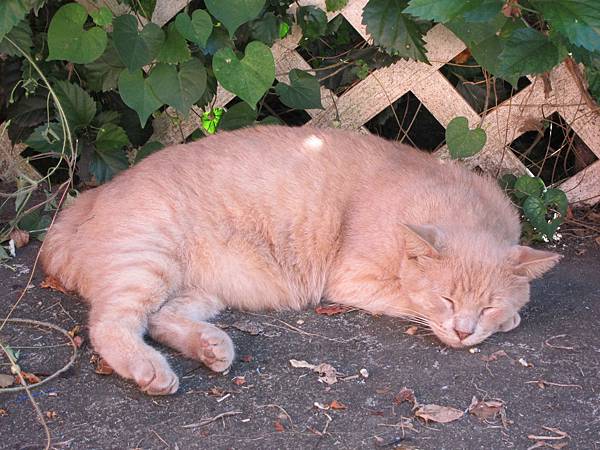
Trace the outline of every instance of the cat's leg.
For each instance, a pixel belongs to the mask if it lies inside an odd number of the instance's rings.
[[[177,391],[179,384],[179,380],[162,354],[144,342],[143,337],[147,324],[148,310],[149,306],[157,303],[149,300],[148,292],[144,289],[131,289],[120,293],[116,293],[110,298],[118,298],[118,301],[93,302],[90,314],[90,337],[94,348],[120,376],[133,380],[137,383],[141,390],[151,395],[168,395]]]
[[[151,315],[149,319],[149,334],[156,340],[176,349],[186,356],[203,362],[207,367],[216,372],[223,372],[230,366],[234,356],[234,346],[228,334],[212,324],[205,322],[223,308],[222,304],[217,300],[198,291],[193,291],[170,300],[157,312]]]

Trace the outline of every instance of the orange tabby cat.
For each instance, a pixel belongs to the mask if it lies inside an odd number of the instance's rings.
[[[44,270],[91,303],[89,327],[93,346],[119,375],[132,379],[148,394],[170,394],[178,389],[178,378],[161,354],[143,341],[144,333],[217,371],[227,370],[234,356],[233,342],[225,332],[206,321],[227,306],[247,310],[299,308],[318,303],[323,298],[376,313],[406,317],[429,326],[441,341],[455,348],[477,344],[493,333],[510,330],[519,324],[519,309],[529,300],[529,281],[553,267],[560,256],[518,245],[520,230],[518,214],[494,180],[474,174],[454,162],[443,162],[425,153],[372,136],[367,137],[344,131],[303,128],[264,127],[219,134],[155,153],[109,183],[82,195],[61,214],[46,238],[42,252]]]

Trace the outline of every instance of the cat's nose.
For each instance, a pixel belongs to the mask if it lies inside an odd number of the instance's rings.
[[[465,340],[468,337],[473,333],[471,332],[466,332],[455,329],[455,332],[461,341]]]

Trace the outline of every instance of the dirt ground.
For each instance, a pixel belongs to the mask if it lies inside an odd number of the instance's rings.
[[[91,361],[92,351],[87,343],[86,308],[77,299],[39,286],[43,277],[37,274],[30,290],[13,317],[44,320],[68,330],[79,324],[84,342],[72,369],[32,392],[48,423],[54,448],[85,449],[318,449],[402,448],[407,449],[526,449],[541,445],[584,450],[600,449],[600,247],[593,243],[582,250],[572,251],[554,271],[533,285],[532,302],[524,311],[522,325],[511,333],[496,335],[473,350],[450,350],[420,329],[415,336],[405,333],[410,325],[396,318],[376,317],[357,311],[328,316],[309,311],[258,315],[229,311],[218,318],[218,323],[229,331],[237,348],[237,357],[229,373],[220,376],[164,348],[182,383],[177,394],[169,397],[149,397],[138,391],[132,384],[116,376],[98,375]],[[0,334],[1,341],[21,350],[20,367],[43,378],[60,368],[69,360],[70,348],[61,334],[40,328],[8,324]],[[45,434],[25,393],[0,394],[0,449],[43,449]],[[8,265],[0,268],[0,317],[4,317],[27,281],[37,247],[35,243],[23,249]],[[401,403],[400,392],[404,386],[414,391],[418,404],[449,406],[467,413],[451,423],[426,422],[416,417],[411,401]],[[344,375],[331,385],[319,381],[319,374],[309,369],[291,367],[290,358],[314,364],[327,363]],[[485,421],[467,411],[474,397],[490,402],[479,411],[489,416]],[[7,359],[0,359],[0,373],[8,373]]]

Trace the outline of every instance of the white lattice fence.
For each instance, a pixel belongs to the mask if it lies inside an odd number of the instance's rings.
[[[531,128],[531,123],[544,119],[557,112],[594,154],[597,160],[559,185],[566,192],[571,202],[594,203],[600,199],[600,112],[592,109],[585,102],[575,81],[564,65],[559,66],[549,76],[552,89],[546,96],[542,80],[534,77],[527,87],[485,113],[484,118],[474,110],[439,70],[465,49],[465,45],[442,25],[437,25],[428,32],[425,38],[431,65],[413,61],[402,61],[374,71],[339,97],[325,88],[321,87],[323,110],[307,110],[311,118],[307,125],[322,127],[334,126],[368,132],[363,125],[408,92],[412,92],[444,128],[455,116],[466,116],[471,126],[481,123],[488,137],[485,147],[478,155],[466,161],[472,167],[477,166],[486,171],[524,173],[528,170],[510,148],[512,142]],[[287,81],[287,74],[291,68],[311,70],[310,66],[296,50],[302,33],[295,27],[290,35],[273,46],[278,81]],[[196,113],[175,125],[169,117],[175,115],[175,110],[154,120],[155,137],[166,145],[181,142],[200,126]],[[366,41],[370,39],[361,21],[363,8],[368,0],[351,0],[342,11],[329,15],[329,19],[340,13]],[[152,21],[162,26],[189,3],[184,0],[158,0]],[[224,107],[235,96],[219,87],[214,107]],[[299,0],[300,5],[312,4],[325,9],[324,0]],[[79,0],[89,8],[95,8],[96,0]],[[443,147],[436,152],[441,157],[446,157],[447,149]],[[196,107],[197,114],[204,112]]]

